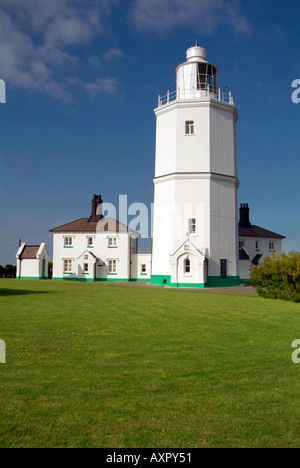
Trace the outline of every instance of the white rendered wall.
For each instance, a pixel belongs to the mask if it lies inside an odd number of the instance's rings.
[[[106,233],[54,233],[53,248],[53,278],[78,279],[93,280],[95,275],[91,265],[97,260],[89,257],[88,262],[91,266],[89,269],[89,275],[82,275],[82,265],[87,262],[82,255],[87,251],[94,254],[98,258],[95,274],[96,279],[130,279],[130,236],[126,233],[119,233],[117,234],[104,232]],[[64,274],[64,259],[73,259],[73,274]],[[117,260],[117,275],[109,275],[108,260]],[[64,237],[73,237],[73,247],[64,247]],[[117,237],[117,247],[109,247],[108,242],[109,237]],[[87,241],[88,237],[93,237],[93,247],[89,249]]]
[[[152,275],[171,275],[170,257],[187,238],[187,223],[189,218],[197,218],[198,228],[193,240],[196,246],[209,259],[208,276],[220,276],[220,259],[227,259],[229,276],[238,276],[237,253],[237,200],[236,127],[237,114],[234,106],[212,100],[191,100],[183,102],[175,101],[156,110],[157,124],[155,176],[154,183],[153,251],[152,268]],[[185,123],[188,119],[194,122],[194,135],[185,135]]]
[[[131,259],[132,263],[132,267],[131,274],[132,279],[136,279],[141,281],[145,281],[150,279],[151,275],[151,258],[152,258],[151,254],[133,254]],[[146,273],[142,272],[142,265],[146,265]]]
[[[277,256],[282,250],[282,240],[274,238],[266,238],[254,237],[239,237],[239,241],[243,242],[244,244],[243,248],[250,258],[249,260],[239,260],[238,264],[239,266],[239,274],[242,279],[250,279],[249,268],[254,265],[251,262],[257,254],[262,255],[260,262],[268,255],[272,257],[272,250],[269,249],[269,244],[271,241],[274,245],[274,252]],[[256,247],[256,242],[260,243],[257,249]]]
[[[24,259],[22,260],[21,261],[21,278],[39,278],[41,277],[40,270],[40,264],[39,260],[33,259]]]

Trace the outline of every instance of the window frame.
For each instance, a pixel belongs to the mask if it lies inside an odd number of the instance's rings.
[[[195,134],[195,121],[193,120],[186,120],[185,123],[185,135],[188,136],[194,136]]]
[[[115,236],[109,236],[108,239],[108,248],[118,248],[117,241],[117,237]]]
[[[73,273],[73,260],[71,259],[63,259],[64,265],[64,274],[69,274]]]
[[[193,236],[197,235],[197,218],[189,218],[188,221],[188,231],[189,235]],[[193,226],[193,231],[192,229]]]
[[[64,248],[73,248],[73,237],[71,236],[65,236],[64,239]]]
[[[184,276],[191,276],[191,262],[190,258],[185,258],[184,261]]]
[[[108,262],[108,274],[111,275],[117,275],[117,259],[109,259]]]

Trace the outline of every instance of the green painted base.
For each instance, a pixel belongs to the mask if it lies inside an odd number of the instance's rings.
[[[171,283],[171,276],[167,275],[153,275],[150,280],[150,284],[157,285],[168,286],[176,288],[176,287],[180,288],[184,288],[184,287],[188,288],[223,287],[237,286],[242,283],[239,276],[223,278],[219,277],[207,277],[207,284],[199,283]]]
[[[215,276],[211,277],[213,276],[207,278],[206,288],[207,287],[227,287],[238,286],[241,284],[241,280],[239,276],[233,276],[225,278],[223,278]]]
[[[171,286],[171,276],[167,275],[166,276],[160,275],[152,275],[150,280],[150,284],[154,285],[158,285]]]
[[[39,277],[25,277],[21,276],[21,277],[16,278],[18,279],[33,280],[45,280],[49,278]]]
[[[51,280],[58,281],[69,281],[90,282],[141,282],[145,283],[149,282],[149,279],[134,279],[110,278],[112,277],[106,278],[98,278],[94,279],[86,278],[66,277],[61,278],[55,277]]]
[[[205,288],[205,284],[203,283],[171,283],[171,287],[174,288],[194,288],[201,289]]]
[[[95,280],[93,279],[84,278],[60,277],[53,277],[52,280],[55,281],[69,281],[86,282],[95,282]]]

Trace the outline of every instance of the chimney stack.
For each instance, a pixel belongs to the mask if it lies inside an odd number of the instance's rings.
[[[245,228],[251,228],[250,217],[250,210],[248,204],[241,204],[240,211],[240,216],[239,225]]]
[[[100,221],[102,218],[103,220],[102,207],[103,201],[101,195],[95,195],[95,193],[92,202],[92,212],[90,217],[90,221]]]

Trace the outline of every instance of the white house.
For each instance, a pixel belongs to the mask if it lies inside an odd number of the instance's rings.
[[[238,228],[239,234],[239,275],[242,281],[249,279],[249,269],[254,265],[261,263],[267,255],[272,255],[273,251],[276,255],[282,251],[282,241],[285,237],[255,225],[252,225],[250,221],[250,210],[248,204],[242,204],[240,208],[240,216]]]
[[[100,195],[94,195],[92,202],[92,215],[88,218],[82,218],[51,230],[53,234],[53,280],[72,280],[93,282],[102,281],[116,281],[120,282],[127,281],[149,281],[151,270],[151,255],[138,255],[138,233],[116,220],[102,217],[102,199]]]
[[[26,243],[22,243],[16,255],[17,264],[17,268],[16,277],[20,279],[48,279],[48,272],[49,254],[45,243],[42,243],[40,246],[36,245],[26,245]]]

